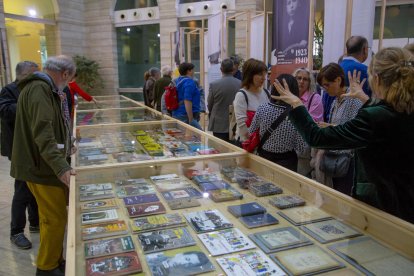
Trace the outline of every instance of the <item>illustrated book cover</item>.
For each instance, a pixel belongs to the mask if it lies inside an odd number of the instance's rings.
[[[103,200],[98,200],[87,202],[83,202],[80,204],[80,208],[82,212],[87,211],[101,209],[114,209],[119,207],[115,199],[101,199]]]
[[[257,251],[248,252],[244,252],[233,255],[221,257],[216,260],[225,272],[227,276],[249,276],[253,275],[266,276],[283,276],[287,275],[279,266],[274,263],[262,252],[257,250]]]
[[[229,187],[232,187],[227,182],[220,180],[217,181],[205,182],[200,183],[199,186],[200,190],[204,192],[207,192],[215,190],[225,189],[229,189]]]
[[[291,223],[296,226],[309,223],[321,221],[330,219],[332,218],[330,215],[318,208],[313,206],[304,206],[302,207],[298,207],[280,211],[277,213]]]
[[[81,228],[81,235],[83,240],[87,240],[91,239],[100,238],[117,235],[125,234],[128,232],[128,228],[124,220],[119,220],[117,221],[100,223],[96,224],[88,225],[83,225]]]
[[[116,209],[107,209],[109,210],[104,210],[94,211],[83,213],[81,215],[81,223],[84,224],[91,224],[105,222],[116,220],[118,219],[118,214]]]
[[[156,192],[155,187],[151,184],[135,184],[131,185],[124,185],[117,188],[116,191],[118,197],[121,198],[129,196],[134,196],[157,193]]]
[[[198,199],[196,198],[188,197],[190,198],[185,198],[173,200],[166,201],[170,209],[173,210],[188,208],[200,206],[201,205]]]
[[[256,247],[254,243],[237,228],[232,228],[228,229],[206,233],[198,234],[198,238],[201,240],[204,245],[208,250],[212,256],[216,256],[231,253],[242,251],[254,248]]]
[[[271,230],[259,232],[249,235],[249,238],[255,242],[266,254],[292,248],[300,247],[313,244],[306,236],[299,231],[292,227],[285,227],[281,228],[275,228]]]
[[[326,243],[348,238],[356,237],[362,234],[349,226],[337,220],[333,219],[304,225],[299,227],[302,230],[309,235],[317,240],[322,243]]]
[[[165,229],[157,230],[138,234],[138,239],[140,242],[143,250],[145,254],[150,253],[172,249],[178,248],[195,245],[196,243],[187,228],[183,227],[184,228]]]
[[[283,193],[283,190],[279,187],[273,184],[274,183],[264,182],[259,182],[255,183],[251,183],[249,186],[249,188],[250,192],[259,197],[263,196],[267,196],[272,195],[279,194]]]
[[[205,253],[197,246],[187,247],[159,252],[146,255],[147,263],[153,276],[169,276],[194,275],[213,271],[216,269]]]
[[[133,196],[124,197],[123,200],[126,206],[129,205],[143,204],[144,203],[158,202],[159,200],[158,196],[155,194],[149,194],[145,195]]]
[[[188,198],[202,198],[202,196],[201,192],[196,189],[192,187],[190,187],[183,189],[173,190],[165,192],[162,192],[162,196],[168,201],[173,200]]]
[[[130,205],[126,206],[127,211],[130,218],[132,218],[151,215],[159,214],[163,214],[167,211],[166,210],[164,206],[161,202],[153,202],[149,203],[139,204],[134,205]]]
[[[269,199],[269,203],[274,206],[280,209],[285,209],[295,207],[302,206],[306,204],[305,200],[300,197],[296,195],[281,195]]]
[[[105,239],[97,240],[84,243],[85,258],[91,258],[109,255],[126,252],[132,251],[136,250],[131,236],[123,236],[125,237],[120,237]]]
[[[177,213],[171,214],[166,214],[150,216],[146,217],[138,218],[131,220],[131,227],[133,232],[139,232],[159,229],[162,228],[170,228],[176,226],[180,226],[185,224],[185,220],[181,215]]]
[[[137,273],[142,271],[142,266],[136,252],[128,252],[124,253],[96,258],[86,260],[86,276],[115,275],[128,275],[133,273]]]
[[[232,200],[242,199],[243,198],[243,194],[241,193],[236,189],[230,186],[226,189],[215,190],[209,191],[209,195],[211,199],[215,202],[231,201]]]
[[[266,208],[255,202],[249,202],[251,203],[247,203],[238,205],[227,206],[227,210],[236,217],[247,216],[266,213]]]
[[[240,221],[248,228],[254,228],[271,225],[277,224],[280,222],[275,217],[268,213],[263,213],[265,214],[260,214],[249,216],[244,216],[239,218]]]
[[[189,223],[194,229],[198,233],[214,231],[233,227],[233,225],[220,211],[216,210],[204,210],[202,211],[186,213],[184,215]]]
[[[311,275],[338,269],[345,266],[337,260],[319,247],[314,245],[309,246],[291,249],[274,253],[269,256],[279,265],[290,275]]]

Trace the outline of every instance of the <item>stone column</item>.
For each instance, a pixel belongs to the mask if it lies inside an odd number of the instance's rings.
[[[176,7],[176,1],[170,0],[158,0],[158,4],[160,15],[160,36],[161,66],[167,65],[171,65],[171,59],[170,38],[170,32],[177,31],[178,25],[178,21]],[[173,53],[172,53],[174,58],[174,51]]]

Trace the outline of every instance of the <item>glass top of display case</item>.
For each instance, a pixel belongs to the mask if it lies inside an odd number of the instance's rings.
[[[382,219],[383,215],[373,208],[363,205],[344,195],[292,173],[260,158],[245,155],[237,157],[221,157],[214,159],[208,156],[201,160],[188,161],[172,160],[159,165],[127,164],[114,168],[98,168],[79,171],[76,177],[76,185],[71,187],[71,212],[77,212],[69,222],[72,230],[67,240],[73,239],[76,246],[74,251],[67,253],[67,261],[74,262],[67,275],[86,275],[95,268],[98,261],[123,256],[134,255],[144,275],[157,274],[157,267],[162,266],[172,258],[177,258],[188,252],[195,252],[205,260],[203,266],[164,267],[167,272],[180,271],[181,275],[204,273],[208,275],[236,275],[233,270],[247,271],[245,275],[257,275],[257,269],[270,275],[311,275],[331,271],[335,275],[414,275],[414,262],[408,258],[412,252],[409,245],[413,240],[412,226],[407,226],[392,216]],[[133,248],[129,254],[104,251],[117,251],[101,243],[113,242],[110,231],[122,230],[122,238],[131,239]],[[396,237],[405,238],[408,245],[401,244],[400,251],[406,254],[400,254],[388,245]],[[104,228],[105,223],[95,223],[104,220],[109,224],[125,229]],[[390,233],[378,240],[374,237],[383,231]],[[130,265],[131,269],[138,269],[137,265]],[[107,239],[99,240],[107,234]]]
[[[128,100],[128,98],[121,95],[102,95],[98,96],[93,96],[95,100],[100,101],[106,101],[110,100],[115,101]],[[78,97],[78,101],[81,102],[87,102],[82,97]]]
[[[100,125],[84,127],[78,127],[76,131],[76,135],[78,150],[76,154],[76,167],[80,167],[97,165],[154,160],[162,160],[172,158],[195,158],[210,155],[232,154],[236,155],[245,153],[243,150],[228,143],[224,143],[220,140],[214,137],[206,136],[201,132],[191,128],[184,124],[173,121],[155,121],[151,122],[131,123],[127,125]]]
[[[105,109],[85,111],[78,111],[76,114],[76,125],[79,126],[95,125],[100,124],[127,123],[135,122],[152,121],[158,121],[163,119],[162,115],[158,113],[154,112],[149,109],[142,107],[137,108],[123,109]]]
[[[79,111],[86,110],[105,109],[116,108],[126,108],[137,107],[141,106],[137,103],[133,101],[127,100],[116,100],[111,99],[107,100],[98,100],[96,104],[93,102],[80,101],[77,106],[77,110]]]

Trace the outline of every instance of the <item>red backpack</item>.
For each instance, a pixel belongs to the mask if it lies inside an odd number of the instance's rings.
[[[169,112],[170,110],[170,112],[175,110],[178,109],[179,105],[177,89],[174,81],[171,81],[169,85],[164,88],[165,90],[165,97],[164,95],[166,107]]]

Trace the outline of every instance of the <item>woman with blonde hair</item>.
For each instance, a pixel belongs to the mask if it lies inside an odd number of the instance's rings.
[[[375,103],[363,93],[362,86],[365,81],[360,82],[356,71],[352,76],[349,72],[350,92],[341,97],[357,97],[365,103],[354,119],[340,125],[321,128],[313,121],[300,99],[289,92],[287,85],[275,82],[276,87],[281,96],[275,98],[290,104],[293,108],[289,115],[291,121],[302,135],[307,143],[314,147],[326,149],[355,149],[356,155],[356,174],[353,192],[353,196],[358,199],[410,222],[414,224],[414,209],[412,205],[414,198],[414,67],[414,57],[408,50],[400,48],[391,47],[380,50],[373,58],[368,70],[370,86],[379,102]]]

